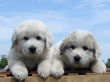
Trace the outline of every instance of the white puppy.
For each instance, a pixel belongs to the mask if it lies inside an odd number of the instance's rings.
[[[51,61],[50,63],[52,56],[52,51],[53,49],[51,47],[53,43],[53,37],[52,37],[50,32],[47,27],[47,26],[42,23],[38,21],[26,21],[24,22],[20,25],[20,26],[16,28],[12,38],[12,47],[9,52],[7,59],[8,59],[8,65],[10,70],[15,78],[20,81],[24,80],[28,75],[28,70],[33,70],[31,69],[36,68],[38,73],[41,77],[46,78],[50,75]],[[37,67],[38,65],[38,69]]]
[[[101,52],[98,44],[96,40],[93,36],[93,35],[88,32],[79,30],[73,32],[67,36],[59,43],[55,46],[53,61],[53,63],[51,71],[51,75],[55,76],[53,77],[58,77],[62,75],[63,73],[64,75],[64,68],[67,67],[71,67],[73,69],[77,69],[82,68],[80,69],[89,68],[94,72],[97,73],[102,73],[106,72],[106,67],[104,63],[99,59],[99,57],[101,54]]]

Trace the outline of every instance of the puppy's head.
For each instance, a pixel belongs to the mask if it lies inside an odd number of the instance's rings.
[[[14,48],[25,55],[28,55],[33,54],[31,55],[37,54],[37,55],[41,54],[46,50],[47,50],[51,47],[53,43],[53,39],[50,32],[46,26],[47,25],[45,25],[42,23],[38,21],[26,21],[23,23],[18,27],[16,29],[12,38],[12,48]]]
[[[74,32],[70,34],[64,39],[62,44],[61,45],[60,49],[61,53],[60,55],[65,56],[70,63],[71,64],[75,67],[84,67],[88,66],[88,65],[99,57],[101,53],[100,54],[100,49],[96,40],[93,36],[93,35],[88,32],[84,31],[74,31]]]

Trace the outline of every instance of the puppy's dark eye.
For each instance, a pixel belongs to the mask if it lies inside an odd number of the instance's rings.
[[[42,38],[39,36],[36,37],[37,40],[41,40]]]
[[[88,47],[84,46],[83,47],[84,50],[88,50]]]
[[[76,47],[73,45],[71,45],[71,49],[75,49]]]
[[[29,38],[26,36],[23,37],[24,40],[28,40]]]

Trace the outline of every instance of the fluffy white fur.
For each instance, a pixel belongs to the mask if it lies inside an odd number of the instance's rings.
[[[52,56],[53,48],[51,47],[53,43],[53,38],[51,34],[46,25],[45,25],[39,21],[26,21],[21,24],[21,25],[16,28],[12,38],[12,46],[10,50],[7,58],[8,60],[8,66],[13,75],[17,80],[21,81],[25,79],[28,75],[28,69],[31,70],[34,68],[36,68],[37,72],[41,77],[46,78],[50,75],[51,62],[50,62],[52,58]],[[33,48],[34,46],[34,50]],[[37,67],[38,65],[38,69]]]
[[[51,73],[51,75],[55,76],[53,77],[58,77],[64,74],[64,68],[68,66],[74,68],[72,69],[83,68],[90,68],[93,72],[102,74],[102,73],[106,72],[106,67],[105,65],[99,58],[101,54],[101,52],[98,44],[96,40],[91,33],[90,33],[86,31],[76,30],[78,31],[75,31],[66,36],[63,40],[58,43],[55,47],[52,66]]]

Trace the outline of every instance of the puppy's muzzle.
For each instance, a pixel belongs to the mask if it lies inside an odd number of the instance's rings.
[[[77,55],[74,57],[73,58],[75,62],[75,63],[79,63],[81,58],[81,57]]]
[[[35,46],[31,46],[29,49],[30,53],[34,54],[36,51],[36,47]]]

